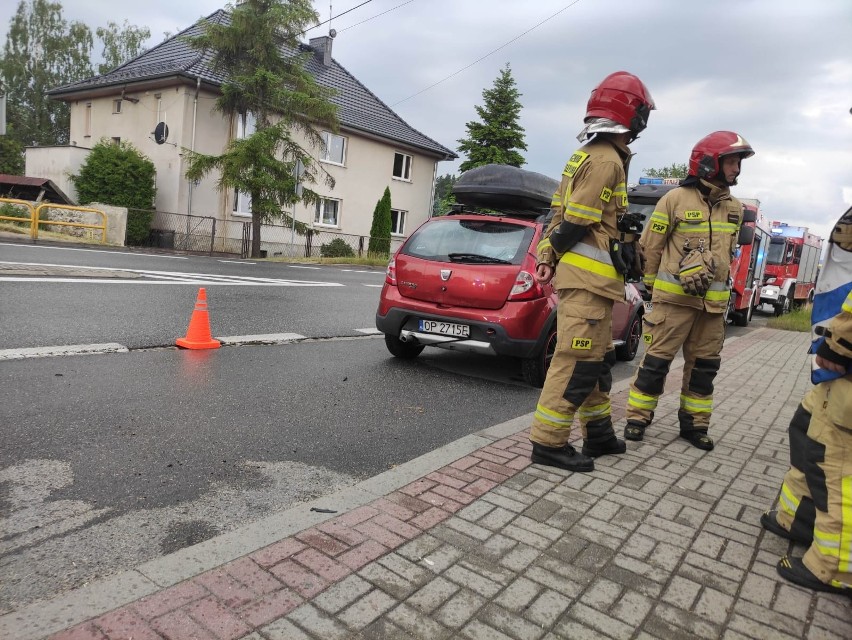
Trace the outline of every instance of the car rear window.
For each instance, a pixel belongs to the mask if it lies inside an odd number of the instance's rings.
[[[527,224],[512,223],[511,221],[479,219],[474,220],[447,218],[433,221],[423,226],[414,233],[402,249],[403,254],[436,261],[447,262],[503,263],[520,264],[529,250],[535,227]]]

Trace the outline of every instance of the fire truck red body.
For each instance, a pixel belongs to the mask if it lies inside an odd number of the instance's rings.
[[[785,223],[773,222],[771,226],[771,238],[767,253],[763,285],[759,302],[772,305],[777,317],[787,312],[794,306],[799,306],[812,301],[823,241],[820,237],[810,233],[806,227],[789,226]]]
[[[726,316],[726,320],[738,326],[747,326],[751,319],[754,310],[760,303],[767,249],[770,241],[770,228],[768,223],[759,211],[759,200],[743,199],[743,222],[737,251],[732,261],[730,270],[732,286],[730,301]],[[750,243],[746,237],[749,233],[753,236]],[[744,232],[747,227],[752,232]]]

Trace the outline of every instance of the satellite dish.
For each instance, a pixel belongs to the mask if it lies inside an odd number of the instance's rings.
[[[153,133],[156,144],[161,144],[165,143],[168,137],[169,130],[167,124],[164,122],[159,122],[156,126]]]

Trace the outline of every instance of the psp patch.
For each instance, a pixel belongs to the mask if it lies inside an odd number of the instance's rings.
[[[585,350],[592,350],[592,340],[589,338],[582,338],[574,337],[572,340],[571,347],[572,349]]]
[[[572,178],[583,163],[589,156],[586,152],[576,151],[571,157],[567,163],[563,172],[563,175]]]
[[[646,345],[651,345],[653,340],[652,335],[653,334],[648,333],[644,333],[643,336],[643,340]]]
[[[688,221],[703,220],[704,216],[703,212],[699,210],[688,210],[684,212],[684,219]]]
[[[609,203],[612,197],[613,193],[612,189],[605,187],[601,190],[600,198],[604,203]]]

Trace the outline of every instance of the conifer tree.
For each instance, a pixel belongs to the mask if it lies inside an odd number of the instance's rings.
[[[368,247],[368,253],[373,254],[390,254],[391,229],[392,221],[391,210],[392,206],[390,189],[386,187],[383,196],[378,202],[374,211]]]
[[[472,168],[492,163],[509,165],[519,167],[526,163],[525,158],[518,152],[528,150],[524,138],[524,129],[519,125],[518,120],[522,105],[519,99],[522,95],[518,90],[508,62],[495,80],[492,88],[483,91],[484,106],[474,107],[481,121],[472,121],[465,124],[469,136],[459,140],[459,151],[468,157],[460,166],[460,171],[464,172]]]

